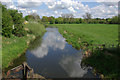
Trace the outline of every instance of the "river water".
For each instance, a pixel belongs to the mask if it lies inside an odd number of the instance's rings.
[[[98,78],[92,74],[92,69],[88,68],[84,69],[81,68],[81,59],[82,61],[84,51],[82,50],[78,50],[72,47],[72,45],[68,44],[63,36],[59,33],[57,28],[46,28],[47,32],[44,34],[42,38],[40,38],[38,37],[35,41],[31,42],[30,46],[26,52],[27,53],[23,54],[17,59],[13,61],[13,66],[11,66],[7,69],[9,70],[9,69],[21,64],[24,62],[28,62],[27,63],[31,68],[33,68],[34,72],[43,76],[47,78]]]
[[[82,56],[83,52],[82,50],[77,50],[67,43],[60,33],[59,33],[57,28],[46,28],[47,32],[44,35],[41,41],[39,39],[40,43],[36,43],[37,46],[31,48],[27,50],[26,55],[26,61],[30,67],[34,69],[34,72],[48,78],[79,78],[92,78],[96,77],[92,74],[91,69],[87,69],[83,70],[81,67],[81,62],[83,55]]]

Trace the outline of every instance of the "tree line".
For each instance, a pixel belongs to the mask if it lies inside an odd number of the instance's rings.
[[[47,16],[43,16],[41,20],[43,22],[47,22],[51,24],[78,24],[82,23],[89,24],[118,24],[118,16],[115,16],[111,18],[102,19],[100,18],[94,18],[93,20],[91,14],[87,13],[84,15],[83,14],[83,19],[81,18],[73,18],[75,17],[71,14],[62,14],[61,17],[56,18],[52,16],[48,17]]]
[[[26,31],[22,28],[24,27],[23,24],[25,20],[23,17],[23,14],[19,12],[17,11],[19,10],[7,9],[5,5],[2,5],[0,2],[0,6],[2,9],[2,33],[1,34],[6,37],[9,37],[10,39],[11,35],[14,35],[20,37],[26,35]]]

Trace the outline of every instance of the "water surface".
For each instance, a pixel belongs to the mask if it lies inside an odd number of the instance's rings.
[[[26,60],[29,66],[34,69],[34,72],[48,78],[71,78],[69,77],[74,78],[94,78],[95,76],[91,73],[91,69],[87,69],[83,70],[81,67],[81,62],[83,55],[82,56],[83,51],[81,50],[77,50],[67,43],[60,33],[59,33],[57,28],[46,28],[47,31],[42,38],[44,40],[41,40],[43,41],[37,40],[38,42],[36,44],[37,46],[33,48],[28,49],[26,53]]]

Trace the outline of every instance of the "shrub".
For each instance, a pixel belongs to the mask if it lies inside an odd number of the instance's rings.
[[[12,27],[13,23],[12,18],[9,13],[7,9],[6,10],[5,6],[2,5],[2,35],[6,37],[10,37],[12,33]]]

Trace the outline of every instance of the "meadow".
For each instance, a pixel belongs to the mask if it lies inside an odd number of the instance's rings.
[[[80,48],[80,43],[81,45],[83,41],[83,43],[86,42],[90,44],[105,44],[107,46],[113,45],[117,45],[118,43],[118,25],[114,24],[53,24],[49,26],[57,26],[59,28],[59,32],[65,37],[68,42],[69,43],[73,45],[73,47]]]

